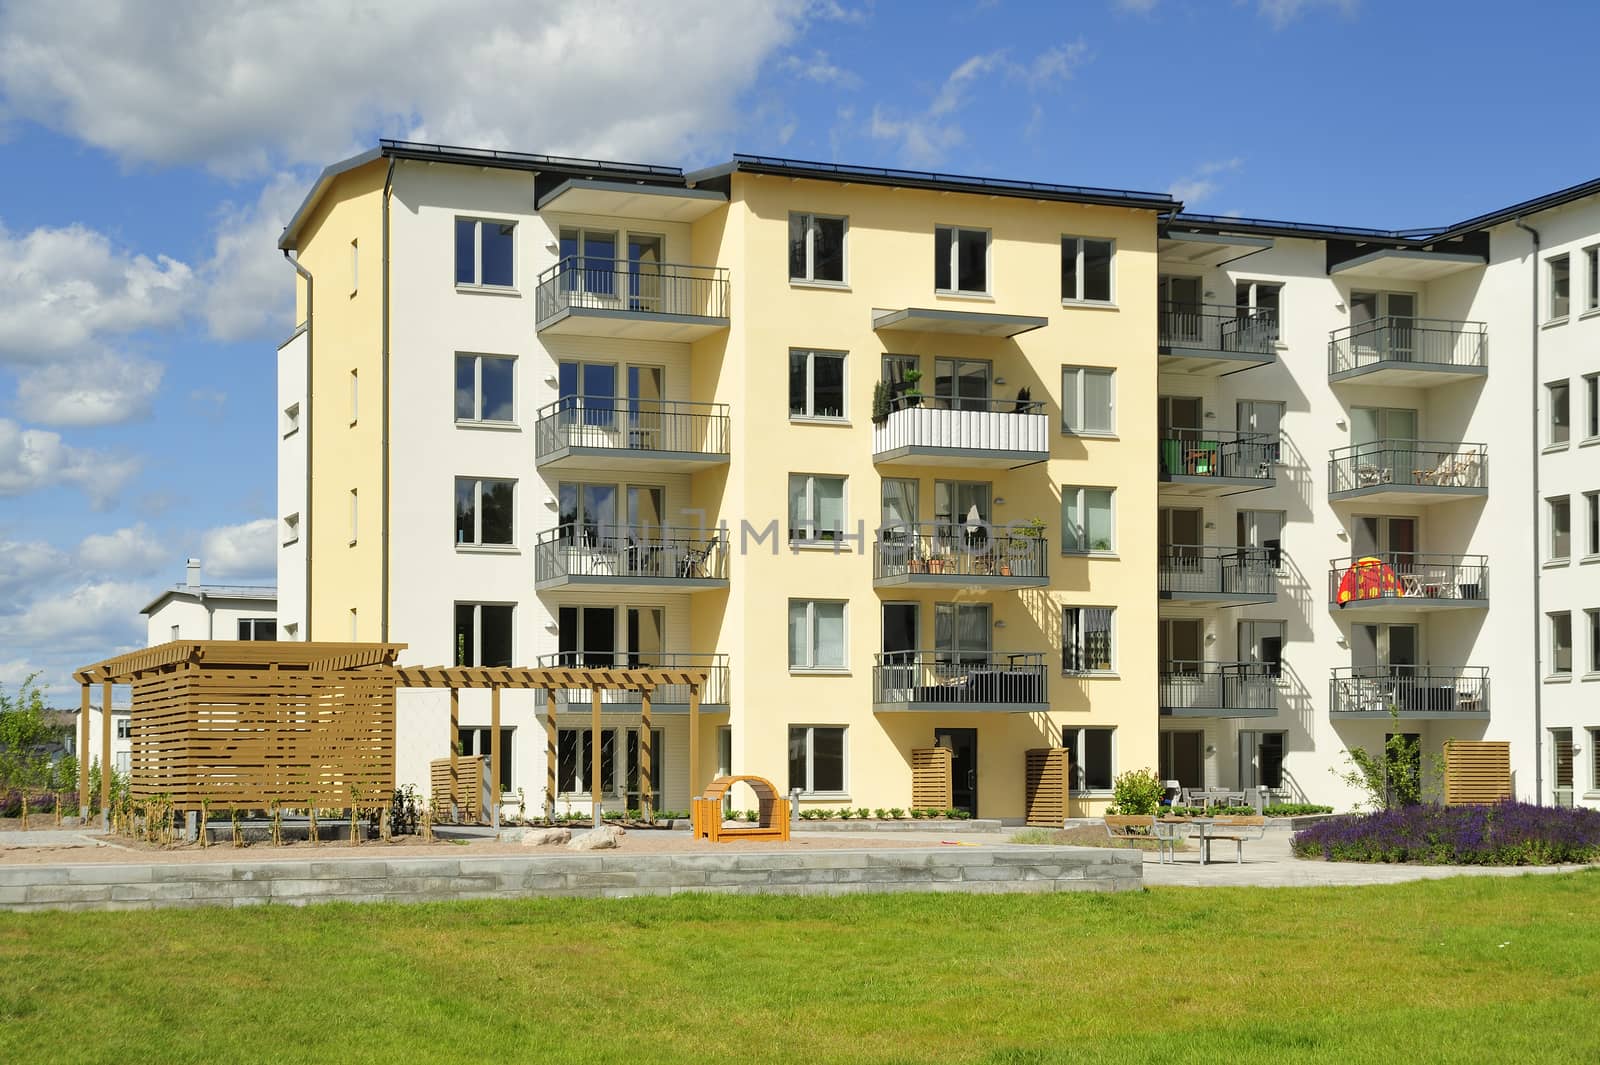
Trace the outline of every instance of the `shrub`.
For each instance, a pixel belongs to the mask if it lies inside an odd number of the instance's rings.
[[[871,812],[866,808],[857,808],[854,815],[858,819],[864,820],[869,818],[871,816]]]
[[[1156,773],[1148,769],[1137,769],[1124,772],[1115,778],[1113,789],[1114,802],[1111,808],[1112,814],[1129,815],[1156,814],[1166,788]]]
[[[1577,808],[1551,808],[1513,801],[1490,806],[1450,807],[1428,804],[1331,819],[1295,832],[1291,842],[1296,856],[1319,857],[1332,861],[1403,862],[1428,864],[1527,865],[1582,863],[1600,860],[1600,811]]]
[[[1290,817],[1317,814],[1326,814],[1334,812],[1332,807],[1314,804],[1296,803],[1286,803],[1266,806],[1263,811],[1266,816],[1273,817]]]
[[[954,819],[961,820],[969,819],[972,816],[968,810],[957,808],[951,808],[945,811],[947,817]]]
[[[912,808],[910,811],[910,815],[912,819],[920,820],[925,818],[926,812],[921,808]]]
[[[1161,812],[1168,816],[1179,817],[1227,816],[1241,816],[1254,815],[1256,811],[1253,807],[1246,805],[1213,805],[1206,807],[1172,806]]]
[[[890,808],[888,812],[890,819],[898,819],[902,818],[905,812],[902,808]]]
[[[888,818],[888,811],[884,808],[875,808],[873,812],[875,817],[881,820]]]

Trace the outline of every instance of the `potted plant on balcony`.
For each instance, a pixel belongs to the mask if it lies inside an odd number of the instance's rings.
[[[889,393],[887,383],[881,379],[875,383],[872,397],[871,416],[872,422],[877,425],[881,425],[886,422],[889,414]]]
[[[920,388],[920,382],[923,375],[919,369],[912,368],[905,371],[902,378],[904,386],[903,396],[904,402],[907,407],[919,406],[922,402],[923,394]]]
[[[1017,543],[1013,542],[1009,554],[1017,561],[1019,570],[1025,575],[1035,575],[1028,572],[1033,568],[1035,560],[1042,558],[1042,545],[1037,546],[1027,542]],[[1040,540],[1044,537],[1046,525],[1042,518],[1035,517],[1019,524],[1016,528],[1017,537],[1024,541],[1033,541]]]

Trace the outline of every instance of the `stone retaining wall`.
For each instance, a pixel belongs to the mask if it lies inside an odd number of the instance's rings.
[[[474,898],[623,897],[688,893],[837,895],[857,892],[954,891],[971,893],[1130,890],[1142,887],[1142,859],[1138,853],[1095,848],[1032,846],[762,853],[547,856],[533,857],[292,860],[0,867],[0,909],[19,911],[47,909],[100,910],[276,904],[301,905],[318,902],[433,901]]]

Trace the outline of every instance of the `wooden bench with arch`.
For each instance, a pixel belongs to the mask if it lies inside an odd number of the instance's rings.
[[[790,801],[781,795],[770,781],[754,775],[720,776],[710,784],[703,795],[691,799],[691,818],[694,837],[716,842],[736,840],[771,840],[788,841],[790,837]],[[729,790],[737,783],[744,783],[755,793],[760,815],[756,824],[724,825],[723,805]]]

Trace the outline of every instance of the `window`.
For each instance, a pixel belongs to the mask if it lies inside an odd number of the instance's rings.
[[[275,641],[277,637],[277,625],[275,619],[267,618],[242,618],[237,621],[237,639],[241,641]]]
[[[789,540],[793,543],[835,542],[842,539],[844,526],[845,478],[792,473],[789,478]]]
[[[1583,377],[1586,402],[1585,440],[1600,438],[1600,375],[1591,374]]]
[[[115,718],[115,724],[116,738],[120,740],[126,740],[131,738],[131,720],[128,718]]]
[[[454,608],[455,634],[455,666],[510,667],[513,663],[513,605],[457,603]]]
[[[456,546],[513,546],[513,522],[514,480],[462,478],[455,479]]]
[[[1282,532],[1287,518],[1284,511],[1241,510],[1236,513],[1236,547],[1251,547],[1265,549],[1267,565],[1279,569],[1282,564]]]
[[[300,404],[296,402],[283,409],[282,436],[287,437],[297,432],[300,427]]]
[[[1600,244],[1584,249],[1586,268],[1586,283],[1584,305],[1586,311],[1600,309]]]
[[[1062,671],[1066,674],[1113,672],[1114,668],[1113,649],[1113,608],[1093,607],[1064,607],[1063,615]]]
[[[559,606],[558,611],[558,638],[559,660],[564,665],[597,668],[612,666],[618,663],[617,608],[594,606]]]
[[[1235,283],[1235,300],[1236,310],[1253,311],[1265,314],[1271,321],[1276,322],[1280,312],[1283,285],[1279,283],[1241,280]],[[1402,311],[1399,305],[1392,305],[1389,310],[1390,314],[1401,315]]]
[[[359,381],[358,370],[352,369],[350,373],[349,395],[350,401],[350,416],[349,421],[352,426],[357,423],[359,414]]]
[[[1570,260],[1566,254],[1547,259],[1549,300],[1548,309],[1548,319],[1552,321],[1563,320],[1570,314]]]
[[[513,244],[514,223],[466,218],[458,218],[456,222],[455,245],[455,281],[458,286],[473,286],[510,288],[514,285]]]
[[[789,411],[791,418],[840,419],[845,418],[845,353],[791,349],[789,355],[790,360]]]
[[[1072,777],[1071,788],[1074,792],[1110,791],[1114,775],[1114,728],[1082,728],[1064,727],[1062,735],[1063,746],[1068,750]]]
[[[1243,433],[1258,433],[1262,438],[1258,446],[1263,459],[1272,462],[1281,462],[1281,426],[1285,405],[1278,401],[1241,400],[1236,403],[1236,429]]]
[[[1089,435],[1109,435],[1115,432],[1114,405],[1114,370],[1071,366],[1062,368],[1062,432]]]
[[[282,544],[286,547],[297,542],[299,538],[299,530],[300,518],[299,513],[286,516],[283,520]]]
[[[507,357],[457,353],[455,364],[455,417],[458,422],[484,422],[511,423],[514,419],[513,387],[515,358]]]
[[[349,544],[353,547],[357,542],[358,534],[359,498],[357,489],[351,489],[349,495]]]
[[[489,728],[460,728],[459,733],[461,744],[460,754],[466,756],[483,756],[486,760],[493,755],[493,730]],[[514,792],[515,788],[512,776],[514,761],[512,755],[515,728],[502,726],[501,731],[499,778],[502,794]]]
[[[1600,492],[1589,492],[1584,495],[1586,507],[1586,530],[1585,553],[1588,557],[1600,555]]]
[[[1114,502],[1114,489],[1109,489],[1062,486],[1062,501],[1063,553],[1109,552],[1115,549],[1113,510]]]
[[[170,627],[170,639],[174,641],[178,640],[180,635],[180,626],[175,624]]]
[[[1565,561],[1571,556],[1570,504],[1569,497],[1559,497],[1547,500],[1550,532],[1549,547],[1549,561]]]
[[[1568,381],[1552,382],[1546,386],[1548,415],[1547,442],[1551,445],[1566,445],[1570,438],[1570,387]]]
[[[1550,650],[1550,675],[1569,676],[1572,671],[1572,628],[1570,612],[1564,611],[1549,614]]]
[[[1286,622],[1267,620],[1246,620],[1238,622],[1238,649],[1241,660],[1255,667],[1250,671],[1253,675],[1277,678],[1282,675],[1283,648],[1286,640]]]
[[[988,275],[988,256],[989,234],[986,230],[936,226],[935,255],[935,289],[940,292],[987,295],[989,290]]]
[[[789,224],[789,276],[792,281],[816,282],[841,285],[846,283],[846,240],[848,225],[846,218],[823,216],[806,213],[791,213]]]
[[[557,780],[557,794],[590,794],[592,781],[593,735],[589,729],[558,729]],[[602,794],[614,794],[616,790],[616,746],[614,729],[603,729],[600,733],[600,753],[601,757],[600,788]]]
[[[1287,746],[1287,732],[1277,731],[1241,730],[1239,737],[1240,786],[1245,789],[1264,787],[1275,790],[1283,787],[1283,777],[1282,768]]]
[[[1159,733],[1158,773],[1161,780],[1176,780],[1181,787],[1190,788],[1204,787],[1204,732],[1200,730],[1164,730]]]
[[[1061,277],[1063,301],[1111,303],[1113,297],[1113,277],[1114,242],[1109,240],[1067,236],[1061,239]]]
[[[890,411],[898,410],[907,405],[904,398],[907,393],[913,391],[913,383],[920,394],[920,381],[922,374],[919,357],[903,355],[885,354],[882,358],[882,379],[887,386]],[[916,371],[917,379],[914,383],[906,379],[906,373]]]
[[[791,599],[788,605],[788,629],[789,663],[791,670],[843,670],[847,665],[846,642],[846,603],[841,601],[801,600]]]
[[[359,255],[358,240],[352,239],[351,243],[350,268],[350,293],[352,297],[357,294],[359,279]]]
[[[789,730],[789,788],[810,795],[845,794],[846,788],[845,727],[793,726]]]
[[[635,728],[627,731],[626,770],[626,790],[629,808],[639,808],[642,797],[640,786],[641,752],[640,742],[642,730]],[[662,783],[664,775],[665,749],[664,733],[662,729],[651,728],[649,741],[650,765],[649,782],[652,808],[658,810],[662,808]]]
[[[1589,658],[1586,672],[1593,674],[1600,674],[1600,609],[1590,609],[1585,612],[1588,623],[1589,649]],[[1600,777],[1595,780],[1596,790],[1600,790]]]

